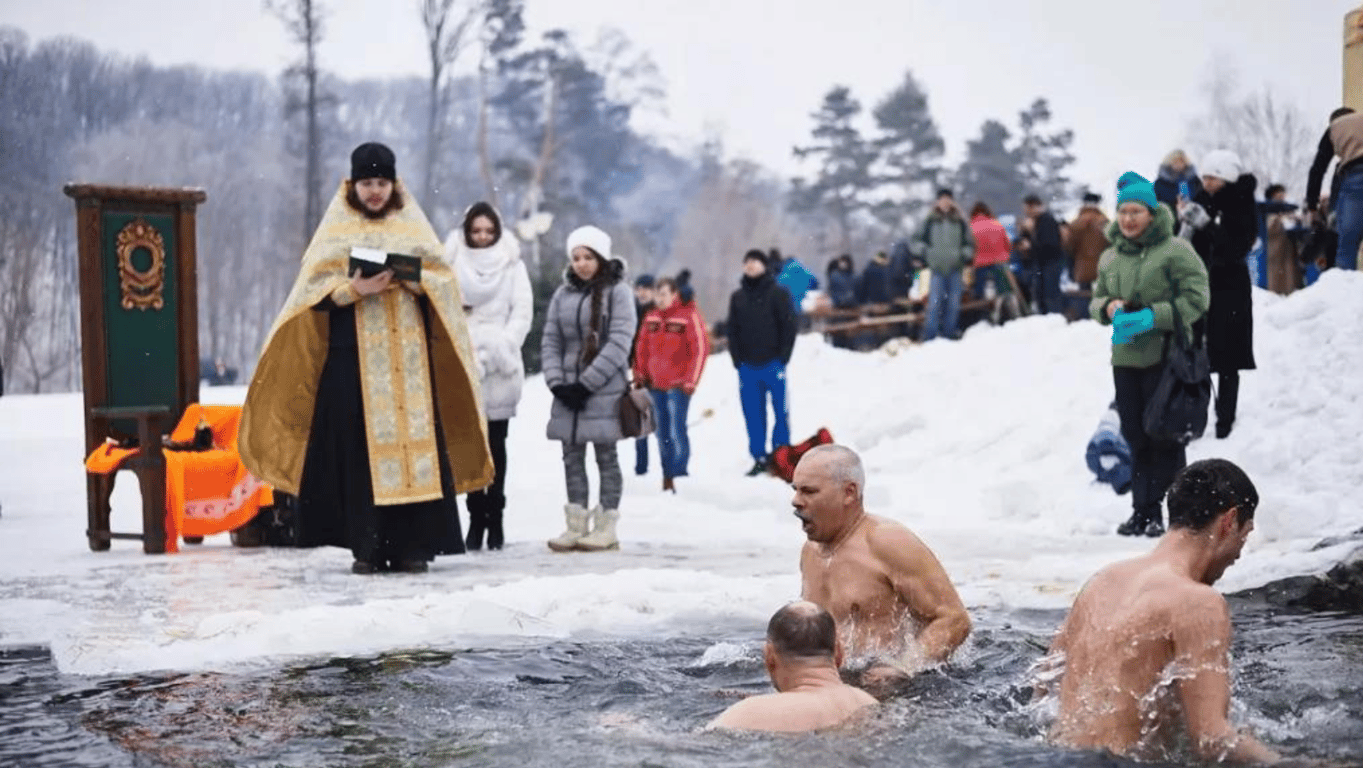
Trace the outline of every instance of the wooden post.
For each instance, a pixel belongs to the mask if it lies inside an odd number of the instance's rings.
[[[1363,4],[1360,7],[1346,14],[1344,21],[1343,76],[1343,105],[1363,112]]]

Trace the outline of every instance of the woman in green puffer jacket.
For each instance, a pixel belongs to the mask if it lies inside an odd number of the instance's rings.
[[[1165,339],[1176,329],[1192,340],[1192,324],[1204,315],[1210,303],[1206,267],[1188,242],[1173,236],[1175,217],[1170,209],[1157,201],[1151,183],[1130,171],[1118,181],[1117,218],[1105,231],[1111,246],[1101,256],[1090,309],[1093,319],[1113,327],[1112,366],[1121,431],[1131,450],[1133,511],[1131,518],[1118,527],[1118,534],[1158,536],[1164,532],[1162,499],[1176,472],[1187,463],[1182,444],[1152,441],[1144,432],[1142,414],[1161,377]]]

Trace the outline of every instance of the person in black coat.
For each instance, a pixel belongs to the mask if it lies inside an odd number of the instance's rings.
[[[890,287],[890,259],[885,251],[879,251],[866,265],[858,278],[857,287],[857,298],[859,304],[887,304],[891,302],[892,298]]]
[[[1211,367],[1218,375],[1215,409],[1217,438],[1225,438],[1231,431],[1236,414],[1240,370],[1251,370],[1256,367],[1253,352],[1252,284],[1246,259],[1259,233],[1255,192],[1258,180],[1251,174],[1243,174],[1238,156],[1227,150],[1217,150],[1208,154],[1202,165],[1202,188],[1180,212],[1180,217],[1192,230],[1191,243],[1208,268],[1211,300],[1205,320],[1205,331]]]
[[[850,254],[843,254],[830,262],[827,268],[827,277],[829,289],[829,297],[834,308],[841,309],[855,308],[858,304],[858,288],[853,259]]]
[[[1066,261],[1059,223],[1038,195],[1032,194],[1024,198],[1025,219],[1023,225],[1024,248],[1031,262],[1034,291],[1040,314],[1064,312],[1064,302],[1060,286],[1060,278]]]
[[[755,462],[748,475],[755,476],[767,472],[769,453],[766,446],[766,402],[770,396],[774,419],[771,449],[790,444],[790,439],[786,393],[786,367],[792,354],[798,323],[788,291],[777,283],[768,268],[766,254],[754,249],[745,253],[740,288],[731,295],[726,326],[727,342],[732,361],[739,374],[741,402],[749,440],[749,451]]]

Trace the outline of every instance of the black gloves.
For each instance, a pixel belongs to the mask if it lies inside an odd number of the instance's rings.
[[[551,391],[555,398],[562,402],[568,409],[574,412],[579,412],[584,409],[592,392],[584,385],[578,382],[568,384],[562,384],[552,387]]]

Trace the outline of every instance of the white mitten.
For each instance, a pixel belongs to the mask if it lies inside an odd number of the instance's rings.
[[[1206,226],[1210,222],[1210,218],[1207,212],[1200,204],[1193,202],[1186,202],[1180,213],[1180,219],[1186,223],[1194,229],[1200,229]]]

